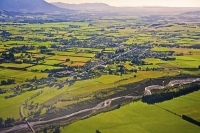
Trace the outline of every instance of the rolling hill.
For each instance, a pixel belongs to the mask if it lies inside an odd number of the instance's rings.
[[[16,11],[31,12],[48,12],[61,11],[65,9],[62,9],[43,0],[0,0],[0,10]]]
[[[114,8],[114,7],[107,5],[109,4],[101,3],[89,3],[75,4],[71,4],[59,2],[54,2],[56,3],[51,3],[54,5],[58,7],[63,8],[75,10],[105,10],[109,9]]]

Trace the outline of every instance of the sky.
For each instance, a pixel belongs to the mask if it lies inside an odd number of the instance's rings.
[[[178,7],[200,7],[200,0],[45,0],[48,2],[60,2],[72,4],[89,3],[106,3],[112,6],[143,6],[161,6]]]

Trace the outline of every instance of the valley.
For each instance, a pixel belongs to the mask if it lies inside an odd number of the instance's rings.
[[[199,128],[196,123],[200,123],[199,106],[199,98],[200,58],[200,19],[197,8],[168,8],[178,12],[166,11],[159,7],[152,7],[152,9],[143,7],[133,8],[135,12],[131,12],[129,8],[122,8],[112,7],[102,4],[100,10],[95,10],[94,7],[84,9],[88,4],[78,5],[63,5],[63,9],[59,8],[59,4],[49,5],[43,1],[46,8],[44,12],[23,12],[24,8],[14,11],[8,11],[7,7],[4,8],[0,6],[0,48],[0,132],[31,132],[31,128],[37,132],[47,132],[52,133],[58,130],[64,133],[72,132],[97,133],[103,133],[122,132],[127,129],[127,132],[182,132],[198,132]],[[170,86],[169,81],[180,80],[180,83]],[[147,87],[158,87],[159,89],[152,90]],[[44,11],[39,8],[33,7],[34,11],[37,10]],[[72,10],[80,6],[80,10],[75,11]],[[155,8],[162,13],[154,12]],[[196,82],[189,82],[193,78]],[[71,8],[66,9],[64,8],[71,6]],[[48,10],[55,10],[50,13]],[[33,9],[28,7],[26,10]],[[187,81],[190,83],[183,83]]]

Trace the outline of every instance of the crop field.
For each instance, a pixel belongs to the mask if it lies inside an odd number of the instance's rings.
[[[63,129],[61,128],[62,133],[68,132],[69,133],[80,132],[89,133],[93,133],[97,130],[98,130],[103,133],[120,133],[124,132],[129,133],[137,132],[144,133],[160,133],[158,132],[167,133],[189,133],[187,132],[194,133],[199,132],[199,127],[196,126],[185,121],[181,119],[181,117],[176,116],[154,105],[148,105],[141,102],[137,102],[124,106],[119,109],[109,112],[100,114],[87,119],[76,122],[67,126]]]
[[[83,62],[65,62],[61,64],[64,64],[62,65],[73,66],[71,67],[76,66],[84,66],[86,64]]]
[[[44,71],[44,70],[48,69],[49,70],[54,69],[58,69],[62,67],[49,66],[47,65],[35,65],[37,66],[29,67],[28,69],[29,71],[34,70]]]
[[[15,119],[20,119],[20,112],[19,114],[20,107],[24,101],[33,95],[40,91],[41,90],[37,90],[35,91],[31,91],[27,92],[15,97],[7,99],[3,98],[7,95],[9,94],[1,94],[0,97],[0,118],[1,116],[4,120],[5,119],[9,117],[13,117]],[[5,109],[6,107],[6,111]]]
[[[10,78],[12,79],[16,79],[16,82],[21,82],[21,83],[25,81],[27,79],[32,79],[36,76],[38,78],[46,77],[47,75],[47,73],[32,72],[26,71],[15,70],[5,69],[0,69],[0,74],[1,80],[5,80]]]
[[[32,57],[34,58],[43,57],[47,57],[45,58],[49,57],[49,55],[43,54],[32,54]],[[32,50],[27,52],[33,53],[37,53],[37,51],[36,50]]]
[[[80,57],[64,56],[51,56],[53,57],[49,57],[48,59],[53,60],[65,61],[66,59],[70,59],[70,61],[82,62],[86,62],[90,60],[90,58]]]
[[[0,66],[7,68],[7,67],[20,68],[25,68],[30,67],[34,64],[27,64],[25,63],[21,64],[7,63],[2,63],[4,64],[0,64]]]
[[[170,51],[170,48],[160,47],[155,47],[151,50],[156,51]]]
[[[198,55],[187,55],[183,56],[173,56],[177,59],[173,61],[164,61],[160,59],[148,58],[144,60],[149,63],[153,63],[153,65],[160,66],[166,68],[198,68],[198,67],[200,63],[200,56]]]
[[[63,62],[64,61],[54,60],[45,60],[45,64],[44,62],[45,65],[50,65],[59,64]]]
[[[193,49],[179,48],[172,48],[171,51],[175,51],[175,54],[179,54],[182,53],[186,55],[200,55],[200,50],[198,49]]]
[[[200,111],[199,113],[200,107],[200,99],[199,94],[200,96],[200,91],[198,91],[187,95],[176,98],[175,98],[172,100],[161,103],[158,104],[158,106],[162,107],[171,111],[177,114],[182,115],[186,115],[198,121],[200,121]]]

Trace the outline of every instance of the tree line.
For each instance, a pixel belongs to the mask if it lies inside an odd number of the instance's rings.
[[[2,80],[1,83],[1,85],[6,85],[15,84],[15,79],[7,79],[7,82],[6,80]]]
[[[184,89],[180,89],[177,91],[176,89],[172,91],[168,92],[155,93],[155,94],[143,96],[142,98],[142,102],[149,103],[147,104],[152,104],[162,102],[168,100],[170,100],[176,97],[180,97],[180,96],[188,94],[193,92],[196,91],[200,90],[200,85],[198,84],[194,85],[192,85],[188,87],[182,88]]]
[[[194,119],[189,117],[185,115],[182,115],[182,119],[183,119],[189,122],[198,126],[200,126],[200,121],[199,123],[196,119],[195,121]]]
[[[8,118],[5,120],[4,121],[2,117],[0,117],[0,128],[3,128],[10,127],[14,126],[15,121],[14,118]]]

